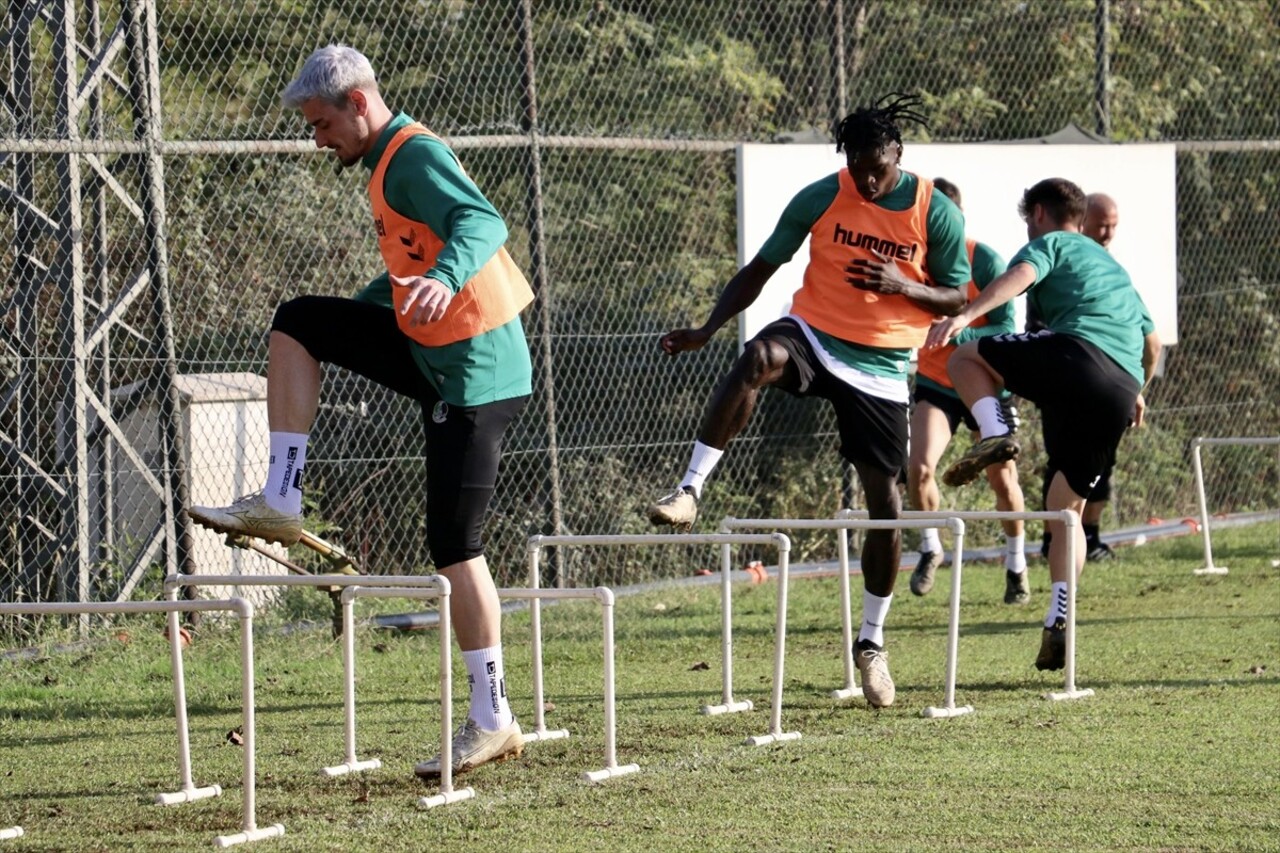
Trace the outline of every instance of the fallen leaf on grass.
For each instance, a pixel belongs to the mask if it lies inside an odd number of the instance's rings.
[[[226,736],[226,741],[233,745],[241,746],[244,744],[244,740],[241,729],[238,727],[229,731]]]
[[[707,670],[711,667],[706,661],[700,661],[695,663],[690,667],[690,671],[698,671]]]
[[[387,651],[387,645],[383,643],[378,643],[373,646],[373,651],[379,653],[383,653]]]
[[[544,712],[548,712],[555,711],[556,707],[555,703],[549,701],[545,701],[543,707]]]
[[[1245,671],[1249,674],[1257,675],[1261,675],[1265,673],[1268,668],[1264,665],[1254,665]]]

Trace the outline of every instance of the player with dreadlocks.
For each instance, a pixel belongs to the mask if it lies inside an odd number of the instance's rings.
[[[774,231],[756,256],[728,282],[706,322],[699,328],[672,330],[659,343],[669,356],[701,348],[718,329],[755,300],[768,280],[810,238],[810,256],[801,288],[795,293],[789,315],[766,326],[751,340],[710,399],[687,472],[675,491],[649,507],[651,523],[687,528],[695,522],[702,485],[732,438],[744,429],[762,389],[773,385],[793,395],[827,398],[835,409],[840,435],[840,453],[857,471],[872,519],[897,519],[902,508],[897,484],[907,456],[909,390],[906,376],[911,350],[923,343],[932,319],[961,311],[970,274],[962,213],[932,182],[898,168],[903,149],[901,123],[925,124],[918,98],[895,93],[844,118],[836,130],[837,151],[846,154],[847,167],[802,189],[787,205]],[[872,707],[891,706],[895,694],[885,655],[883,628],[892,597],[901,551],[899,531],[869,531],[861,554],[864,585],[863,619],[854,654],[865,694]]]

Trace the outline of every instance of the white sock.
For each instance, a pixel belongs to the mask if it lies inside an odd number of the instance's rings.
[[[1065,621],[1067,614],[1067,582],[1052,582],[1050,600],[1044,623],[1046,627],[1051,627],[1059,619]]]
[[[1020,534],[1013,536],[1006,534],[1005,566],[1007,570],[1020,574],[1026,570],[1025,547],[1025,534]]]
[[[696,441],[693,448],[689,466],[679,487],[693,488],[695,496],[700,497],[703,485],[720,460],[724,451],[704,444],[700,441]]]
[[[302,493],[301,489],[308,436],[304,434],[272,431],[270,435],[270,461],[266,483],[264,487],[264,498],[268,506],[280,512],[299,514],[302,509]]]
[[[470,717],[482,728],[489,731],[495,731],[509,724],[513,718],[506,694],[502,647],[499,645],[483,649],[461,652],[468,672],[471,695],[470,702]]]
[[[922,528],[920,535],[920,544],[919,548],[920,552],[942,553],[942,548],[937,528]]]
[[[980,435],[982,439],[1009,434],[1009,429],[1004,419],[1004,413],[997,398],[989,396],[977,400],[971,410],[973,416],[980,428]]]
[[[858,637],[858,641],[867,640],[883,648],[884,642],[883,630],[892,599],[892,594],[886,597],[881,597],[864,590],[863,599],[863,618]]]

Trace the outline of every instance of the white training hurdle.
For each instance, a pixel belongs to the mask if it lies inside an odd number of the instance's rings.
[[[449,610],[450,586],[447,579],[438,575],[414,576],[393,576],[330,574],[324,575],[200,575],[177,574],[166,577],[164,588],[166,597],[175,601],[179,589],[184,587],[219,586],[343,587],[343,596],[352,587],[394,591],[403,598],[440,598],[441,622],[440,682],[441,686],[441,755],[450,754],[451,740],[452,681]],[[354,692],[355,676],[352,607],[344,601],[343,625],[344,681],[344,760],[339,764],[322,768],[321,773],[330,777],[380,768],[381,761],[374,759],[362,761],[356,756],[355,739]],[[441,775],[439,801],[430,803],[436,805],[466,799],[475,794],[468,788],[456,793],[452,785],[452,765],[447,761]],[[176,660],[181,661],[176,612],[170,615],[169,633]],[[180,765],[184,780],[190,779],[190,757],[185,743],[180,742]],[[180,731],[185,731],[185,701],[180,704]]]
[[[341,594],[344,676],[344,724],[346,759],[343,764],[324,768],[322,772],[330,777],[381,767],[381,762],[376,759],[361,761],[356,757],[354,599],[360,597],[423,599],[439,598],[441,714],[440,756],[452,756],[452,685],[450,599],[450,583],[443,576],[431,576],[439,581],[437,588],[409,587],[395,589],[376,586],[348,586]],[[429,808],[475,798],[474,788],[468,787],[455,791],[452,782],[453,769],[451,760],[441,760],[440,793],[418,799],[418,806]]]
[[[850,586],[850,564],[848,556],[848,531],[852,529],[873,530],[897,530],[941,526],[949,527],[955,538],[952,567],[951,620],[949,633],[944,706],[925,708],[924,716],[931,718],[953,717],[973,712],[972,705],[955,705],[955,657],[957,652],[959,604],[965,522],[957,518],[869,519],[863,511],[830,519],[739,519],[727,516],[721,523],[722,530],[758,529],[826,529],[839,531],[838,545],[843,637],[844,641],[843,658],[845,677],[845,686],[832,691],[831,696],[838,699],[853,698],[864,694],[856,684],[853,654],[854,635]],[[727,613],[730,605],[726,588],[723,607]],[[726,642],[725,651],[726,658],[731,655],[731,646]]]
[[[1204,546],[1205,566],[1193,571],[1196,575],[1228,574],[1228,567],[1214,565],[1211,547],[1210,521],[1205,490],[1201,450],[1202,446],[1221,446],[1225,445],[1244,446],[1253,446],[1280,445],[1280,436],[1275,437],[1235,437],[1219,438],[1197,437],[1192,440],[1193,469],[1200,514],[1200,523]]]
[[[1068,565],[1074,566],[1077,560],[1075,529],[1080,526],[1079,516],[1072,510],[1030,512],[976,511],[939,511],[935,512],[903,511],[902,518],[943,520],[953,518],[969,521],[1037,520],[1062,522],[1065,529]],[[1083,698],[1094,694],[1093,689],[1077,689],[1075,682],[1075,646],[1077,571],[1070,571],[1066,582],[1068,595],[1065,640],[1064,691],[1046,693],[1044,698],[1055,701]],[[956,661],[955,647],[958,641],[959,601],[953,589],[951,625],[949,636],[950,649],[948,654],[949,682],[954,682]],[[836,517],[858,517],[865,515],[865,511],[840,510]],[[925,709],[926,717],[933,711],[945,711],[945,709]]]
[[[718,533],[714,534],[610,534],[588,535],[540,535],[531,537],[528,543],[531,585],[537,587],[540,580],[540,557],[542,548],[559,546],[564,547],[711,545],[757,544],[774,546],[777,550],[781,582],[778,588],[776,626],[773,695],[770,728],[767,734],[745,739],[748,745],[759,745],[800,738],[800,732],[783,732],[781,726],[782,683],[784,664],[788,573],[790,546],[789,538],[780,533],[762,534]],[[531,611],[534,642],[534,675],[537,713],[536,722],[538,736],[562,737],[568,733],[546,732],[542,712],[542,670],[540,608],[536,600]],[[719,706],[706,706],[702,709],[705,714],[752,709],[752,703],[734,701],[732,694],[731,658],[726,657],[726,668],[723,675],[723,704]],[[724,617],[725,638],[732,638],[727,613]],[[728,584],[727,572],[723,583]]]
[[[618,765],[616,757],[616,685],[615,662],[615,595],[609,588],[601,587],[578,589],[546,589],[533,587],[529,588],[502,588],[498,590],[499,597],[527,600],[531,602],[531,611],[535,705],[535,731],[525,736],[526,741],[547,740],[568,737],[566,730],[551,732],[544,727],[545,705],[543,691],[540,614],[542,600],[594,600],[600,603],[602,614],[605,757],[605,767],[600,770],[583,772],[582,778],[593,783],[639,772],[638,764]]]
[[[452,737],[451,712],[452,675],[450,662],[449,584],[443,576],[407,576],[330,574],[307,576],[255,576],[171,575],[166,581],[166,592],[171,594],[170,586],[226,585],[344,587],[343,596],[351,589],[359,589],[352,597],[440,598],[441,656],[441,755],[450,754]],[[563,599],[595,600],[601,605],[604,641],[605,768],[583,773],[583,778],[595,782],[639,771],[638,765],[618,765],[616,759],[616,706],[614,688],[614,595],[608,588],[570,590],[509,588],[498,588],[498,598],[522,600]],[[342,609],[344,656],[344,762],[321,769],[323,775],[334,776],[380,768],[382,763],[376,759],[359,760],[356,751],[354,632],[353,607],[345,600]],[[567,736],[567,732],[545,733],[541,680],[541,630],[535,625],[534,641],[536,665],[534,673],[538,727],[544,731],[525,733],[524,743]],[[452,785],[452,764],[442,768],[439,794],[419,799],[419,805],[428,808],[465,799],[475,795],[469,787],[456,792]]]
[[[154,798],[157,804],[170,805],[221,795],[220,786],[196,788],[190,778],[189,746],[181,656],[181,642],[176,625],[177,612],[232,612],[240,619],[242,678],[242,727],[244,764],[242,828],[240,832],[214,837],[215,846],[224,847],[284,835],[284,827],[280,823],[258,828],[256,821],[256,791],[253,633],[252,629],[253,607],[242,598],[222,600],[184,601],[53,603],[0,603],[0,614],[49,615],[68,615],[151,613],[166,613],[170,615],[171,648],[178,648],[173,655],[173,674],[179,733],[180,750],[185,752],[183,787],[177,794],[159,794]]]
[[[589,589],[562,590],[548,589],[498,588],[498,598],[538,601],[544,599],[577,600],[595,600],[601,605],[603,622],[605,767],[597,771],[586,771],[582,775],[587,781],[598,782],[640,771],[637,764],[618,765],[616,758],[616,713],[614,661],[614,597],[612,591],[603,587]],[[412,596],[403,590],[393,592],[379,588],[352,586],[342,594],[344,638],[355,634],[351,600],[355,597],[430,597],[416,591]],[[350,733],[348,755],[354,759],[354,640],[344,639],[344,646],[350,648],[350,652],[344,651],[344,660],[350,661],[346,682],[348,729]],[[425,809],[467,797],[450,795],[443,784],[441,794],[420,799],[417,803]],[[446,606],[442,600],[440,616],[441,631],[447,632],[448,623]],[[442,755],[447,754],[450,747],[447,741],[442,747]],[[541,739],[525,735],[525,742]],[[542,701],[539,693],[537,705],[541,711]]]

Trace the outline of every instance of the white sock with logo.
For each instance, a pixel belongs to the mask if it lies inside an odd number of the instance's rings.
[[[1006,534],[1005,566],[1007,570],[1020,574],[1026,570],[1025,547],[1025,534],[1013,536]]]
[[[883,630],[893,595],[881,597],[864,590],[863,599],[863,617],[858,640],[867,640],[882,648],[884,644]]]
[[[1067,582],[1052,582],[1050,600],[1044,622],[1045,627],[1052,627],[1059,618],[1065,622],[1067,614]]]
[[[489,731],[495,731],[509,724],[513,718],[506,695],[502,647],[498,646],[469,651],[461,651],[467,669],[470,686],[470,717],[482,728]]]
[[[979,426],[981,439],[985,439],[994,436],[1008,435],[1009,429],[1004,418],[1004,413],[997,398],[992,396],[987,396],[977,400],[971,410],[972,415]]]
[[[722,457],[724,451],[704,444],[696,440],[691,456],[689,466],[680,485],[681,489],[687,487],[693,489],[695,496],[700,497],[703,485]]]
[[[919,552],[942,553],[942,548],[937,528],[922,528],[920,536],[920,541]]]
[[[270,462],[264,491],[264,499],[268,506],[280,512],[300,515],[302,508],[302,480],[308,436],[304,434],[272,431],[270,435]]]

